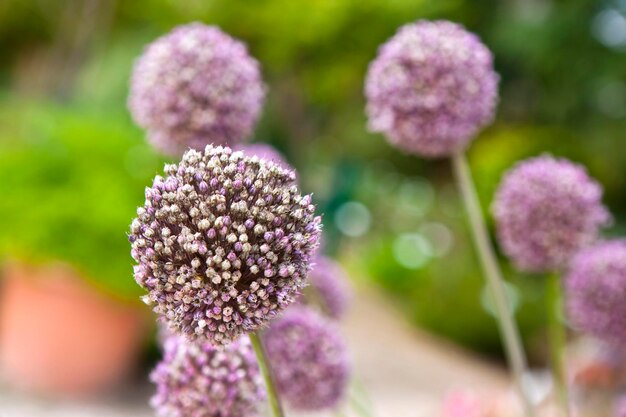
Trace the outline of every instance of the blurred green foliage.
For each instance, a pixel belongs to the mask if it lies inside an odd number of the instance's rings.
[[[0,254],[32,262],[63,260],[71,263],[96,285],[113,296],[136,300],[140,289],[133,281],[128,242],[125,233],[137,207],[143,200],[143,189],[160,167],[160,160],[143,142],[139,141],[134,128],[115,119],[109,120],[104,114],[94,114],[75,107],[66,107],[50,103],[40,103],[8,101],[0,109],[0,196]]]
[[[5,0],[0,3],[0,111],[9,123],[0,123],[3,183],[1,242],[24,241],[38,255],[63,256],[96,275],[107,278],[123,291],[134,290],[124,233],[150,176],[159,168],[158,158],[142,143],[142,132],[132,127],[125,109],[128,74],[143,45],[177,25],[196,20],[216,25],[248,43],[252,54],[261,61],[269,89],[268,104],[254,138],[275,144],[300,171],[304,191],[314,191],[324,217],[328,251],[344,259],[356,279],[373,280],[386,289],[414,322],[488,353],[500,353],[498,333],[486,307],[483,284],[446,161],[424,161],[402,154],[366,131],[362,85],[367,66],[379,46],[402,24],[421,18],[456,20],[479,34],[496,55],[496,66],[502,77],[499,119],[471,146],[470,160],[486,215],[501,173],[517,160],[548,151],[583,163],[606,186],[606,200],[617,220],[610,233],[623,232],[626,209],[626,152],[621,151],[626,122],[626,34],[607,32],[606,16],[618,19],[626,13],[626,6],[622,0],[305,0],[133,0]],[[519,276],[503,261],[524,333],[531,349],[543,333],[542,277]],[[420,242],[424,225],[443,225],[453,236],[451,249],[436,256],[421,247],[407,248],[407,242]],[[371,218],[364,233],[353,237],[341,228],[342,212],[351,201],[361,203]],[[127,164],[135,159],[148,158],[141,175],[130,174]],[[29,95],[54,97],[36,101],[16,102],[15,96]],[[424,257],[423,262],[405,262],[413,257]]]

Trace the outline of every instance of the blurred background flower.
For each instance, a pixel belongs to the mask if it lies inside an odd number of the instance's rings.
[[[336,324],[331,322],[319,313],[306,307],[296,307],[289,310],[268,329],[263,336],[269,361],[272,367],[281,399],[292,408],[298,410],[314,410],[334,409],[345,399],[350,377],[350,366],[347,347]]]
[[[505,174],[495,196],[492,209],[497,227],[498,240],[504,252],[521,271],[548,272],[560,271],[567,266],[570,259],[578,250],[594,242],[598,238],[600,227],[607,226],[610,221],[610,215],[602,204],[602,187],[587,175],[584,167],[563,159],[556,159],[549,156],[543,156],[519,162]]]
[[[626,240],[612,240],[599,243],[592,247],[581,250],[573,259],[564,283],[567,296],[567,309],[573,325],[585,332],[613,345],[615,349],[623,349],[624,333],[626,326],[626,309],[624,308],[623,297],[626,292]]]
[[[378,57],[369,65],[365,83],[365,93],[367,100],[368,125],[371,131],[383,133],[392,144],[408,152],[427,157],[444,157],[462,151],[481,129],[492,122],[498,98],[498,75],[494,72],[492,54],[476,35],[466,31],[462,26],[448,21],[422,21],[405,25],[388,41],[379,47]]]
[[[156,386],[156,393],[150,401],[158,417],[180,416],[222,416],[226,417],[245,416],[255,417],[261,415],[263,401],[267,395],[252,346],[247,336],[243,337],[225,348],[217,348],[207,341],[190,343],[179,336],[170,335],[163,344],[164,356],[149,377]]]
[[[208,144],[231,145],[242,142],[250,136],[260,114],[265,94],[265,87],[261,79],[259,63],[248,54],[245,44],[232,38],[216,27],[195,23],[179,26],[147,46],[143,54],[137,61],[133,70],[129,100],[129,109],[136,123],[148,131],[148,139],[159,150],[173,155],[182,154],[188,147],[201,150]]]

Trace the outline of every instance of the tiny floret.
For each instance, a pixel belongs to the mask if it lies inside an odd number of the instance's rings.
[[[264,342],[280,396],[293,408],[299,410],[319,410],[332,408],[338,405],[346,393],[350,374],[347,349],[336,325],[313,310],[298,306],[289,310],[267,330],[264,336]]]
[[[623,300],[626,296],[626,240],[613,240],[599,243],[591,247],[582,250],[573,258],[565,278],[565,285],[567,309],[570,320],[575,327],[616,347],[623,347],[626,340],[626,304]]]
[[[250,56],[245,45],[214,26],[193,23],[178,27],[149,45],[136,63],[132,75],[128,105],[135,122],[147,130],[149,141],[160,151],[173,155],[181,155],[187,148],[202,149],[208,144],[230,145],[242,142],[250,136],[258,118],[264,101],[265,91],[258,62]]]
[[[146,202],[137,211],[137,217],[132,223],[129,239],[132,246],[131,254],[137,263],[134,274],[136,282],[148,292],[144,299],[175,333],[185,335],[188,339],[205,338],[216,344],[228,344],[242,334],[263,327],[297,298],[309,272],[311,259],[317,249],[321,224],[310,195],[301,196],[294,181],[295,173],[270,162],[222,147],[207,146],[203,152],[187,150],[179,164],[165,165],[165,177],[157,176],[152,186],[146,189]]]
[[[253,417],[260,416],[267,395],[253,349],[247,337],[242,338],[225,348],[219,349],[207,342],[189,342],[178,336],[169,335],[163,344],[164,357],[151,374],[150,379],[156,386],[156,392],[150,401],[157,417],[240,417],[245,416]]]
[[[408,152],[425,157],[446,157],[463,150],[480,130],[492,122],[498,99],[498,87],[499,77],[493,68],[493,55],[477,36],[469,32],[459,25],[448,21],[430,21],[420,20],[400,28],[394,37],[381,46],[375,60],[370,64],[366,79],[365,92],[370,131],[383,133],[392,144]]]
[[[610,222],[610,215],[601,202],[602,188],[596,181],[589,177],[584,167],[564,159],[558,159],[548,156],[541,156],[521,162],[506,173],[496,193],[493,208],[499,242],[505,254],[510,257],[520,270],[534,272],[558,271],[565,267],[575,252],[581,248],[594,242],[599,234],[599,229]]]

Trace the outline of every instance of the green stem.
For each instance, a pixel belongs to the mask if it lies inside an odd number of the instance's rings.
[[[559,275],[555,273],[549,275],[547,282],[546,295],[548,322],[548,335],[550,354],[550,361],[554,382],[555,392],[558,397],[559,403],[566,416],[570,416],[569,403],[569,399],[564,368],[564,357],[566,342],[566,333],[562,318],[562,289]]]
[[[261,339],[257,333],[253,332],[249,334],[249,335],[253,348],[255,352],[260,369],[265,382],[273,417],[284,417],[284,414],[272,375],[271,368],[264,349]]]
[[[459,153],[452,156],[452,163],[455,176],[463,198],[468,217],[473,240],[489,286],[494,298],[500,332],[509,365],[512,371],[527,416],[531,417],[535,415],[534,405],[524,387],[524,377],[528,369],[527,362],[519,331],[508,299],[505,290],[504,282],[481,210],[480,204],[470,171],[464,153]]]
[[[354,392],[350,392],[349,394],[351,405],[352,403],[353,408],[357,413],[361,417],[374,417],[373,413],[367,408],[372,406],[370,405],[365,405],[363,402]]]

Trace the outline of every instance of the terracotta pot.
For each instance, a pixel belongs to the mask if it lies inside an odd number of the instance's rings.
[[[0,375],[14,386],[48,395],[64,396],[89,395],[108,388],[122,379],[134,366],[149,327],[149,322],[146,311],[110,299],[88,285],[72,268],[62,264],[54,264],[41,267],[33,267],[18,263],[12,263],[6,266],[0,289]]]

